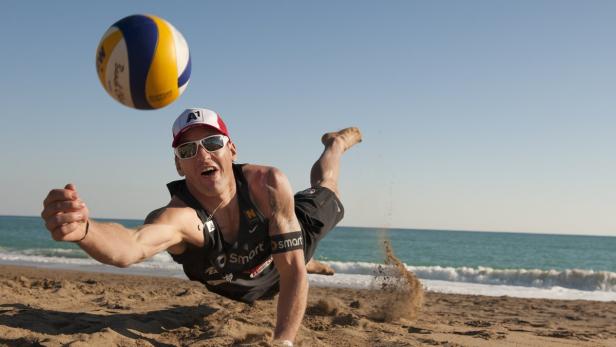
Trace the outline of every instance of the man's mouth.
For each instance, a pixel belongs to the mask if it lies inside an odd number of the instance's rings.
[[[207,167],[202,171],[201,175],[204,176],[211,176],[215,174],[218,170],[217,168],[210,166],[211,167]]]

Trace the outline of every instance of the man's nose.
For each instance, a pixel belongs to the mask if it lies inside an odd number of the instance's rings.
[[[211,153],[206,150],[203,146],[204,145],[199,144],[197,150],[198,151],[197,153],[199,156],[207,159],[211,157]]]

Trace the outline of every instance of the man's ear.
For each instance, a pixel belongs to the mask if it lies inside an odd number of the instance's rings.
[[[232,157],[232,161],[234,161],[235,162],[237,158],[237,149],[235,145],[232,141],[228,141],[230,142],[228,143],[231,153]]]
[[[181,167],[179,158],[176,156],[174,156],[176,169],[179,176],[185,176]]]

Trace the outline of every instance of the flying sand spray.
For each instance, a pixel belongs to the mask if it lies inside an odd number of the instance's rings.
[[[424,292],[421,283],[412,271],[409,271],[406,267],[395,255],[392,245],[387,233],[387,229],[384,228],[379,230],[379,242],[383,247],[385,258],[385,266],[379,268],[375,274],[374,283],[377,283],[383,294],[377,297],[381,300],[377,308],[371,315],[371,319],[388,322],[395,321],[401,318],[412,320],[417,319],[423,303]],[[393,207],[391,204],[392,185],[390,185],[390,206],[387,218],[391,220],[391,215]]]

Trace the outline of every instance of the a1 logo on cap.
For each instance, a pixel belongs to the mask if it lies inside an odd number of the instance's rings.
[[[192,122],[193,121],[198,120],[202,118],[201,113],[200,111],[196,110],[197,111],[193,111],[188,114],[185,124],[186,125]]]

